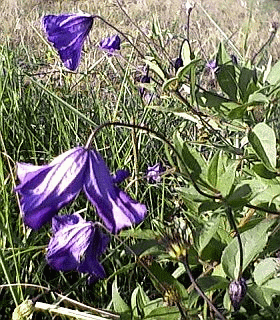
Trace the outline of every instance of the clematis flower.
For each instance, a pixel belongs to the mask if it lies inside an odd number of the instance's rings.
[[[86,273],[90,274],[90,281],[94,281],[105,277],[105,272],[103,266],[99,263],[98,259],[105,250],[109,242],[109,237],[101,232],[97,224],[85,220],[77,213],[70,215],[58,216],[52,217],[52,228],[53,236],[49,242],[47,254],[46,258],[49,265],[56,270],[63,271],[77,270],[82,273]]]
[[[160,182],[161,176],[160,176],[163,171],[164,173],[165,169],[162,167],[161,163],[157,163],[157,164],[153,166],[149,166],[147,171],[147,175],[146,176],[149,183],[156,183]]]
[[[139,223],[144,219],[146,212],[146,206],[132,199],[114,184],[122,179],[116,179],[111,176],[108,168],[101,156],[97,151],[88,149],[82,147],[78,147],[70,150],[55,158],[49,165],[37,166],[25,163],[18,163],[18,176],[20,183],[15,189],[21,196],[20,203],[24,221],[26,225],[34,229],[38,229],[44,224],[51,220],[54,215],[63,207],[72,201],[83,189],[87,198],[96,208],[98,214],[104,222],[108,230],[113,233],[117,233],[122,228],[131,226],[134,223]],[[118,176],[127,177],[127,174],[122,174]]]
[[[113,53],[116,50],[120,50],[120,46],[121,42],[120,37],[117,35],[113,35],[113,36],[105,38],[101,40],[99,45],[101,49],[104,49],[109,51],[109,53]]]
[[[216,60],[211,60],[206,64],[206,68],[208,68],[208,69],[213,71],[214,72],[218,69],[218,65]]]

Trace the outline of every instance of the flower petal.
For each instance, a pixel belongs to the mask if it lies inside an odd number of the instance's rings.
[[[63,271],[67,271],[75,269],[79,266],[81,258],[85,253],[90,244],[93,233],[93,225],[91,222],[87,222],[78,214],[58,216],[53,217],[53,236],[49,243],[47,257],[47,261],[54,269]]]
[[[105,38],[100,41],[100,48],[107,50],[112,53],[113,52],[116,50],[120,50],[120,46],[121,42],[120,37],[117,35],[113,35],[113,36]]]
[[[55,216],[52,221],[53,223],[53,236],[49,243],[47,255],[47,261],[50,266],[57,270],[64,271],[77,270],[82,273],[89,273],[90,275],[89,281],[92,283],[98,279],[103,278],[106,276],[103,266],[99,263],[98,258],[106,249],[110,238],[101,232],[97,225],[91,222],[87,222],[77,213],[71,215]]]
[[[117,170],[114,176],[113,177],[113,183],[118,184],[119,184],[129,177],[130,176],[130,172],[127,170]]]
[[[103,220],[106,226],[111,232],[116,233],[122,228],[131,226],[134,223],[138,223],[142,221],[146,214],[146,206],[137,202],[138,201],[133,200],[125,193],[115,186],[111,175],[110,174],[109,170],[101,156],[96,150],[89,150],[88,165],[89,171],[84,184],[84,190],[88,198],[96,208],[99,215]]]
[[[161,173],[165,171],[165,169],[163,168],[161,163],[158,163],[153,166],[149,166],[147,172],[147,176],[146,176],[149,183],[156,183],[160,182],[161,178]]]
[[[103,266],[99,263],[98,259],[106,249],[110,239],[108,235],[103,234],[97,226],[95,226],[94,229],[93,233],[91,237],[91,241],[89,246],[86,251],[84,256],[84,260],[81,263],[78,268],[78,271],[82,273],[89,273],[96,280],[105,278],[106,275]]]
[[[70,150],[62,154],[53,160],[49,165],[39,166],[33,166],[29,164],[18,164],[18,176],[21,182],[15,189],[21,196],[21,208],[24,218],[24,222],[30,227],[34,229],[39,229],[42,225],[50,220],[58,211],[61,208],[73,200],[81,190],[86,169],[87,157],[87,151],[83,148],[79,147]]]

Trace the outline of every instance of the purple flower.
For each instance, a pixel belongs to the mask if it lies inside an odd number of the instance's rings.
[[[86,149],[82,147],[77,147],[66,152],[55,158],[50,164],[41,166],[34,166],[30,164],[22,163],[18,163],[18,176],[20,183],[15,189],[21,196],[20,202],[25,224],[34,229],[38,229],[45,223],[49,221],[63,207],[72,201],[80,192],[83,189],[88,199],[96,208],[98,214],[102,219],[110,232],[117,233],[120,229],[130,226],[134,223],[139,223],[144,219],[146,212],[146,206],[132,199],[115,185],[115,181],[120,182],[120,179],[115,180],[110,174],[109,170],[101,156],[97,151]]]
[[[52,226],[53,236],[50,241],[47,253],[47,261],[50,266],[56,270],[64,271],[77,270],[82,273],[90,273],[90,280],[101,279],[105,277],[105,272],[103,266],[99,263],[98,259],[105,250],[109,241],[109,237],[101,232],[98,226],[92,222],[87,222],[77,213],[70,215],[58,216],[52,217]]]
[[[162,163],[157,163],[156,165],[149,167],[148,166],[147,174],[146,176],[149,183],[156,183],[160,182],[161,177],[161,173],[165,171],[165,170],[161,164]]]
[[[92,27],[94,17],[88,14],[61,14],[59,15],[47,15],[43,17],[42,22],[48,40],[53,44],[54,48],[58,50],[59,55],[65,67],[71,70],[76,70],[80,62],[83,44]]]
[[[229,288],[229,295],[234,311],[238,311],[240,308],[240,306],[246,294],[247,289],[247,285],[245,280],[246,279],[242,278],[239,280],[235,280],[230,283]]]
[[[218,66],[217,61],[215,60],[211,60],[206,64],[206,68],[207,68],[211,70],[216,71],[216,70]]]
[[[100,41],[100,48],[104,49],[109,51],[109,53],[113,53],[116,50],[120,50],[120,46],[121,42],[120,37],[117,35],[116,35],[109,37],[105,38]]]

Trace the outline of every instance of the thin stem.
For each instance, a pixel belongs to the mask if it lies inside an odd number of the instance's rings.
[[[259,207],[254,205],[248,204],[246,204],[245,207],[253,209],[262,211],[268,213],[278,215],[280,215],[280,212],[278,211],[272,210],[265,208]]]
[[[200,296],[207,302],[209,306],[221,320],[226,320],[226,319],[217,309],[205,294],[200,288],[199,286],[192,275],[191,271],[188,264],[187,257],[183,257],[185,258],[181,260],[191,281],[194,287]]]
[[[140,125],[134,124],[127,124],[119,122],[107,122],[100,125],[96,128],[94,129],[89,138],[85,146],[86,149],[89,149],[91,142],[95,137],[98,132],[105,127],[112,126],[118,126],[130,128],[134,129],[136,128],[155,135],[155,137],[167,144],[175,153],[178,157],[182,164],[184,164],[184,161],[181,155],[171,143],[162,135],[154,130]],[[200,189],[192,176],[186,167],[185,168],[188,176],[197,192],[206,197],[213,199],[222,199],[221,195],[211,195],[206,193]]]
[[[275,22],[272,26],[272,29],[270,35],[268,39],[263,45],[255,54],[251,60],[251,64],[253,65],[257,56],[264,50],[267,45],[271,44],[271,43],[275,37],[276,35],[276,33],[278,29],[278,26]]]

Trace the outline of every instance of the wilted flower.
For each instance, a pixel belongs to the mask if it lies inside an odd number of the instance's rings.
[[[150,166],[148,167],[147,174],[146,176],[149,183],[156,183],[160,182],[161,177],[161,173],[165,171],[165,170],[160,162],[155,165],[150,167]]]
[[[50,241],[47,253],[47,261],[50,266],[56,270],[64,271],[77,270],[82,273],[86,273],[90,274],[90,280],[94,281],[105,277],[105,272],[103,266],[99,263],[98,259],[105,250],[109,241],[109,237],[101,232],[97,224],[85,220],[77,213],[71,215],[57,216],[53,217],[52,222],[52,226],[53,236]]]
[[[104,49],[109,51],[109,53],[113,53],[116,50],[120,50],[120,46],[121,42],[120,37],[117,35],[116,35],[109,37],[105,38],[100,41],[100,48]]]
[[[25,163],[18,163],[18,176],[20,183],[15,189],[21,196],[21,208],[26,225],[34,229],[38,229],[47,222],[63,207],[72,201],[80,192],[83,189],[89,201],[96,207],[98,215],[102,218],[108,230],[114,233],[123,228],[142,221],[146,213],[146,207],[132,199],[115,185],[115,181],[120,182],[120,179],[114,179],[110,174],[109,170],[101,156],[97,151],[88,149],[81,147],[77,147],[66,152],[55,158],[49,165],[37,166]]]
[[[240,305],[246,294],[247,288],[246,282],[244,278],[239,279],[241,280],[236,280],[231,282],[229,286],[229,294],[232,305],[235,311],[237,311],[240,309]]]

